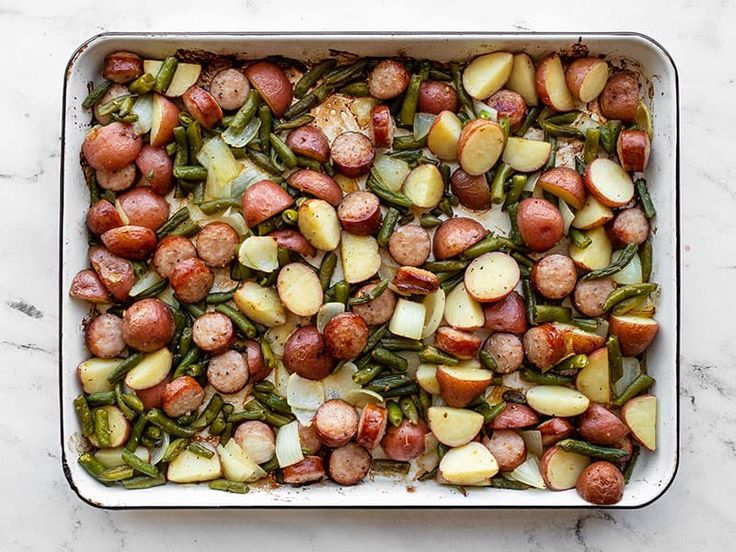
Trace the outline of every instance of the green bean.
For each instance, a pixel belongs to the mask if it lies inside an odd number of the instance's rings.
[[[557,140],[553,137],[549,137],[547,141],[551,144],[550,155],[547,162],[544,166],[542,170],[545,171],[552,168],[556,166],[557,144]]]
[[[324,83],[311,92],[289,107],[284,114],[284,118],[289,119],[296,117],[304,113],[322,101],[329,91],[328,86]]]
[[[98,479],[100,475],[105,471],[105,468],[94,455],[88,452],[85,452],[79,456],[78,463],[94,478]]]
[[[391,336],[384,338],[381,342],[381,347],[389,350],[390,351],[409,351],[418,352],[424,349],[424,345],[421,341],[402,337]]]
[[[107,410],[99,408],[93,411],[94,421],[94,434],[99,448],[109,448],[111,445],[111,433],[109,423],[109,418]]]
[[[283,162],[286,167],[290,169],[295,168],[297,164],[296,157],[294,154],[284,141],[280,139],[277,135],[272,132],[270,135],[270,141],[275,153],[276,153]]]
[[[572,383],[572,378],[568,376],[565,376],[553,373],[547,373],[543,374],[527,368],[523,368],[520,372],[521,377],[526,381],[533,383],[545,385],[566,385]]]
[[[208,428],[208,432],[212,435],[221,435],[226,428],[227,424],[223,417],[217,417]],[[221,440],[221,442],[225,442],[225,440]]]
[[[196,181],[205,180],[207,177],[207,169],[201,166],[196,166],[192,165],[188,166],[175,166],[173,168],[173,173],[176,178],[189,181]]]
[[[510,124],[509,117],[501,117],[498,121],[499,126],[502,128],[504,135],[504,145],[508,139],[510,132]]]
[[[193,341],[193,331],[191,326],[186,326],[182,331],[179,341],[177,345],[179,354],[186,356],[190,352]]]
[[[213,490],[239,494],[247,494],[250,489],[246,483],[240,482],[230,481],[226,479],[216,479],[208,483],[208,487]]]
[[[495,173],[494,177],[491,184],[491,189],[492,203],[497,204],[502,204],[504,201],[504,185],[506,180],[511,174],[513,170],[511,166],[504,162],[501,162]]]
[[[395,427],[399,427],[403,421],[404,417],[404,414],[400,406],[397,402],[393,401],[386,402],[387,415],[389,422]]]
[[[437,349],[431,346],[427,346],[423,351],[419,352],[419,358],[421,361],[426,363],[441,364],[453,366],[458,364],[458,359],[446,353],[438,351]]]
[[[150,477],[155,478],[159,476],[159,471],[156,467],[140,458],[133,452],[124,449],[122,452],[122,459],[128,466],[141,473]]]
[[[295,209],[285,209],[281,214],[281,218],[283,221],[285,223],[292,226],[297,224],[298,220],[298,211]]]
[[[511,183],[505,200],[503,209],[507,210],[510,205],[520,202],[521,197],[528,180],[528,176],[524,174],[516,174],[511,177]]]
[[[452,62],[450,66],[451,73],[454,86],[457,93],[460,105],[466,109],[472,114],[474,114],[473,104],[471,98],[469,97],[462,84],[462,77],[460,65],[456,62]]]
[[[656,209],[648,191],[646,180],[642,178],[636,180],[635,185],[638,197],[642,207],[642,209],[647,219],[653,219],[656,215]]]
[[[73,404],[75,412],[79,421],[82,433],[86,437],[88,437],[95,433],[95,423],[94,418],[87,402],[83,394],[81,394],[74,399]]]
[[[239,423],[245,421],[254,421],[252,420],[264,421],[266,413],[264,408],[256,409],[253,408],[249,409],[234,413],[227,418],[228,423]]]
[[[621,121],[617,120],[611,120],[604,124],[599,126],[598,129],[600,133],[600,144],[609,155],[613,154],[616,147],[618,136],[623,126]]]
[[[619,461],[629,454],[625,451],[617,448],[598,446],[584,441],[569,438],[558,441],[557,446],[566,451],[614,462]]]
[[[377,364],[372,364],[356,372],[353,376],[353,381],[357,384],[363,386],[369,383],[375,379],[384,369],[383,365]]]
[[[156,296],[163,291],[168,286],[168,282],[165,280],[161,280],[148,287],[143,290],[135,296],[135,300],[139,300]]]
[[[82,102],[82,107],[85,109],[89,109],[93,107],[105,94],[113,83],[111,81],[105,80],[93,88]]]
[[[155,408],[148,411],[146,415],[147,420],[171,435],[177,437],[190,437],[197,433],[195,429],[188,427],[181,426],[169,418],[158,408]]]
[[[338,87],[346,84],[362,73],[367,65],[367,60],[360,60],[346,67],[339,67],[325,76],[324,80],[324,84],[333,87]]]
[[[125,445],[125,449],[132,452],[135,451],[143,434],[148,422],[147,418],[144,416],[140,416],[133,425],[131,433]]]
[[[440,284],[441,288],[445,294],[449,294],[456,286],[463,282],[464,275],[461,271],[451,278],[447,279]]]
[[[220,304],[215,307],[215,311],[225,315],[229,318],[240,332],[247,338],[253,338],[257,336],[257,329],[249,319],[239,311],[232,307],[226,304]]]
[[[293,417],[289,417],[277,414],[270,412],[266,412],[264,417],[262,421],[269,425],[273,427],[279,428],[293,421]]]
[[[122,465],[118,466],[112,467],[106,469],[98,475],[98,480],[105,482],[116,482],[132,478],[135,474],[135,470],[131,467],[126,465]]]
[[[497,364],[495,358],[485,349],[481,349],[478,354],[479,359],[482,366],[486,369],[492,371],[497,371]]]
[[[633,258],[637,252],[638,246],[635,244],[628,244],[624,249],[618,259],[604,268],[598,270],[594,270],[584,275],[580,280],[583,281],[611,276],[624,268]]]
[[[291,254],[289,249],[282,246],[277,246],[277,259],[279,267],[280,268],[284,267],[291,262]]]
[[[551,123],[546,120],[540,121],[539,122],[540,127],[548,134],[555,137],[578,138],[585,138],[581,131],[574,127],[567,125]]]
[[[274,370],[278,363],[275,355],[272,350],[270,343],[264,339],[260,340],[261,351],[264,358],[264,361],[269,370],[270,371]]]
[[[271,410],[280,414],[292,415],[292,411],[290,406],[285,398],[275,393],[267,393],[253,392],[254,397],[267,406]]]
[[[228,291],[218,292],[214,292],[207,295],[205,300],[208,305],[214,305],[224,303],[232,299],[234,293],[237,288]]]
[[[322,165],[318,161],[298,155],[296,156],[297,162],[297,166],[301,168],[307,168],[318,172],[322,170]]]
[[[127,479],[122,482],[123,487],[129,490],[136,490],[152,488],[157,486],[166,485],[166,477],[160,474],[156,477],[140,476]]]
[[[425,270],[436,273],[452,272],[464,270],[470,263],[470,261],[460,260],[444,260],[442,261],[432,261],[424,263],[421,267]]]
[[[234,424],[228,422],[224,424],[224,430],[219,434],[220,442],[227,443],[231,439],[233,432],[234,428]],[[214,427],[216,423],[221,419],[219,417],[215,422],[212,427]]]
[[[449,218],[452,218],[454,215],[453,209],[448,199],[447,198],[443,198],[438,205],[438,209]]]
[[[376,347],[371,353],[371,357],[377,362],[393,370],[401,372],[406,372],[408,368],[408,361],[404,358],[387,349],[380,347]]]
[[[223,211],[228,208],[239,209],[241,205],[239,199],[219,199],[217,200],[211,200],[200,204],[199,208],[205,215],[211,215]]]
[[[463,260],[471,260],[491,251],[497,251],[505,248],[510,249],[517,249],[517,247],[512,241],[505,237],[499,236],[489,235],[465,250],[461,253],[460,258]]]
[[[320,62],[304,74],[299,80],[294,87],[294,96],[298,99],[302,98],[318,80],[335,66],[336,62],[334,59],[328,59]]]
[[[169,233],[169,235],[176,236],[190,237],[196,233],[200,230],[198,223],[189,219],[180,224]]]
[[[194,163],[197,155],[201,149],[202,145],[202,136],[200,122],[195,121],[186,127],[186,135],[189,153],[189,159]]]
[[[655,382],[654,378],[646,374],[640,374],[623,392],[614,402],[614,405],[618,406],[622,406],[629,400],[635,397],[652,386]]]
[[[400,212],[394,207],[389,207],[389,208],[384,218],[377,236],[377,242],[380,247],[386,247],[400,216]]]
[[[575,354],[564,359],[557,363],[552,369],[553,371],[564,374],[574,371],[577,371],[586,367],[589,362],[588,356],[584,354]]]
[[[175,168],[188,166],[189,161],[189,155],[188,146],[185,127],[179,126],[174,128],[174,136],[177,147],[174,163]],[[190,178],[186,180],[202,180],[198,179]],[[206,168],[205,171],[205,179],[206,177]],[[203,169],[203,166],[198,168]]]
[[[89,406],[93,407],[107,406],[115,404],[115,395],[114,391],[102,391],[100,392],[95,392],[87,395],[86,400]]]
[[[213,422],[220,412],[225,402],[219,394],[214,394],[198,419],[190,425],[192,428],[200,430],[210,426]]]
[[[161,462],[168,463],[172,462],[184,449],[186,449],[189,443],[189,439],[185,438],[179,438],[172,440],[165,451]]]
[[[185,126],[185,127],[193,123],[194,121],[193,117],[187,112],[185,111],[180,111],[178,115],[178,119],[181,125]]]
[[[349,298],[350,289],[349,288],[349,284],[343,280],[341,280],[334,285],[334,298],[336,302],[340,302],[346,304]]]
[[[584,176],[586,170],[586,166],[584,161],[578,156],[575,156],[574,159],[575,169],[581,177]],[[545,196],[550,192],[545,192]],[[551,193],[550,196],[554,197]]]
[[[385,392],[411,383],[411,380],[405,374],[391,374],[372,380],[367,387],[368,389],[376,392]]]
[[[581,249],[584,249],[591,245],[592,241],[590,237],[586,234],[575,228],[570,228],[569,233],[569,237],[572,243],[577,247]]]
[[[304,114],[291,120],[282,122],[278,124],[273,128],[273,132],[277,133],[282,131],[294,129],[308,124],[314,121],[314,116],[308,114]]]
[[[631,456],[623,472],[624,480],[625,484],[628,484],[633,474],[633,471],[638,459],[640,452],[640,447],[635,446],[632,451]]]
[[[337,257],[336,252],[332,251],[325,254],[320,265],[318,275],[322,289],[325,291],[329,288],[331,279],[337,264]]]
[[[586,132],[585,136],[584,153],[583,158],[586,165],[589,164],[598,157],[598,151],[600,139],[600,129],[590,127]]]
[[[437,474],[439,471],[439,467],[435,467],[435,468],[429,471],[426,471],[420,475],[416,478],[419,481],[426,481],[431,479],[435,479]]]
[[[140,363],[144,356],[140,351],[132,354],[120,362],[111,372],[107,377],[107,381],[112,384],[116,383],[121,380],[124,376],[138,364]]]
[[[259,107],[260,99],[259,94],[254,87],[253,89],[251,89],[245,103],[240,108],[230,122],[228,129],[236,134],[242,131],[251,121],[255,116]]]
[[[516,137],[517,136],[523,137],[526,133],[537,121],[542,110],[542,106],[536,106],[531,108],[528,112],[522,125],[515,133]]]
[[[639,283],[637,284],[630,284],[614,289],[607,297],[602,307],[603,311],[608,311],[623,301],[631,298],[642,297],[649,295],[658,289],[658,285],[653,283]]]
[[[529,489],[529,486],[521,482],[514,480],[507,479],[506,477],[501,476],[497,476],[490,479],[490,486],[494,488],[512,490],[524,490]]]
[[[537,323],[552,322],[570,322],[572,315],[571,308],[567,307],[552,305],[538,305],[540,304],[534,306],[534,318]]]
[[[420,148],[426,147],[427,141],[427,136],[417,139],[414,138],[412,134],[405,136],[400,136],[393,139],[392,146],[393,151],[404,151],[422,149]]]
[[[504,410],[506,406],[506,402],[502,401],[491,406],[485,399],[482,399],[482,402],[473,408],[484,416],[484,423],[489,423],[499,415]]]
[[[599,324],[597,320],[595,319],[577,318],[573,318],[571,321],[572,324],[583,330],[587,332],[595,332],[597,329]]]
[[[338,90],[339,93],[355,97],[366,97],[370,95],[368,83],[364,81],[357,81],[344,86]]]
[[[272,130],[273,114],[268,105],[264,104],[258,107],[258,114],[261,124],[258,130],[258,137],[260,150],[265,154],[269,152],[271,147],[270,140],[270,134]]]
[[[364,354],[367,353],[376,347],[380,341],[386,334],[388,331],[387,325],[383,324],[377,328],[371,333],[369,337],[365,348],[364,349]]]
[[[122,382],[119,382],[115,387],[114,392],[115,402],[117,406],[121,411],[126,419],[130,421],[134,420],[139,412],[133,409],[125,402],[123,389]]]
[[[525,301],[525,304],[527,315],[529,325],[536,325],[537,322],[535,317],[536,313],[536,298],[533,291],[530,280],[527,277],[522,280],[522,290]]]
[[[411,465],[407,462],[385,459],[372,459],[370,470],[373,472],[384,475],[406,475],[409,473]]]
[[[560,125],[569,125],[575,122],[580,115],[580,111],[575,110],[552,115],[544,119],[544,120],[550,123]]]
[[[154,90],[158,93],[163,94],[168,88],[173,78],[178,65],[178,61],[174,56],[170,56],[165,58],[156,75]]]
[[[214,456],[214,452],[208,448],[197,442],[192,442],[187,446],[187,450],[197,456],[205,458],[211,458]]]
[[[388,288],[389,280],[382,280],[377,284],[369,291],[358,297],[353,297],[348,300],[348,305],[352,306],[364,304],[368,303],[378,298]]]
[[[175,228],[181,223],[188,219],[189,219],[189,212],[186,206],[180,209],[170,217],[164,225],[160,227],[157,233],[157,237],[160,239],[167,235],[171,231]]]
[[[417,425],[419,421],[419,414],[416,406],[413,400],[409,397],[402,397],[399,401],[399,405],[405,418],[413,425]]]
[[[643,282],[649,282],[651,277],[653,257],[652,244],[651,237],[639,246],[639,254],[642,270],[642,278]]]
[[[437,217],[433,216],[429,214],[425,214],[420,217],[420,226],[423,228],[432,228],[438,226],[442,224],[442,220]]]
[[[163,435],[161,428],[152,425],[148,425],[145,430],[144,433],[145,436],[155,440],[161,439]]]
[[[614,335],[612,335],[607,338],[606,344],[608,355],[608,359],[610,375],[610,382],[616,382],[623,376],[623,363],[622,354],[618,337]]]

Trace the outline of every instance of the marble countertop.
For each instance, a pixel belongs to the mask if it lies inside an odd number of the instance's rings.
[[[727,57],[736,53],[736,36],[730,27],[736,19],[736,4],[727,0],[669,1],[620,0],[613,6],[572,10],[552,2],[517,1],[505,8],[486,2],[446,2],[373,0],[363,9],[348,8],[349,2],[221,0],[211,14],[181,2],[135,0],[105,4],[83,0],[14,2],[0,0],[0,31],[5,48],[0,113],[5,128],[0,165],[0,205],[4,206],[0,247],[0,364],[5,387],[0,406],[1,486],[4,498],[0,504],[0,550],[134,550],[151,543],[182,551],[217,544],[268,550],[278,545],[281,549],[324,550],[344,545],[354,550],[379,546],[395,550],[468,549],[511,547],[517,550],[608,550],[619,544],[631,550],[732,549],[736,530],[736,513],[729,500],[736,492],[736,479],[727,470],[736,468],[736,378],[733,373],[736,350],[729,321],[736,307],[736,296],[728,291],[736,273],[736,226],[731,208],[736,207],[736,163],[721,129],[736,127],[736,111],[731,108],[736,88],[736,66]],[[71,52],[85,39],[102,31],[273,30],[533,30],[637,30],[658,39],[671,53],[679,67],[682,102],[681,150],[682,274],[681,462],[676,480],[667,494],[648,508],[635,511],[399,511],[205,512],[183,511],[109,512],[88,507],[71,492],[61,472],[58,426],[57,339],[57,245],[61,88],[65,64]]]

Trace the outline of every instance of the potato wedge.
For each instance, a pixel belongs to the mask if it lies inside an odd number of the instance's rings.
[[[445,303],[444,316],[448,324],[459,329],[475,329],[484,326],[485,319],[481,304],[470,296],[464,284],[460,283],[447,295]]]
[[[280,300],[288,310],[299,316],[312,316],[318,312],[323,302],[323,290],[315,270],[303,263],[290,263],[280,270],[277,280],[277,289]]]
[[[472,298],[480,302],[493,302],[501,299],[513,291],[520,279],[520,270],[518,264],[514,258],[507,254],[499,251],[485,253],[473,260],[465,271],[464,280],[465,287]]]
[[[185,449],[169,464],[167,472],[167,480],[178,483],[192,483],[217,479],[222,476],[222,468],[219,456],[216,452],[211,458],[198,455]]]
[[[588,195],[582,208],[576,213],[572,223],[572,227],[583,230],[590,230],[604,225],[614,217],[613,212],[609,207],[604,205],[591,195]]]
[[[617,154],[623,170],[630,172],[642,172],[646,170],[649,160],[651,148],[651,144],[649,136],[646,131],[642,130],[623,129],[620,133],[617,142]]]
[[[442,111],[435,119],[430,127],[427,139],[427,145],[431,152],[440,159],[447,161],[452,161],[456,159],[457,155],[457,144],[461,134],[463,126],[462,123],[455,113],[448,111]]]
[[[444,444],[451,447],[456,447],[464,445],[473,440],[483,426],[484,420],[482,415],[473,411],[459,408],[445,407],[429,407],[428,414],[429,427],[439,441]]]
[[[339,245],[341,228],[336,211],[329,203],[323,200],[313,199],[303,201],[298,210],[298,226],[300,231],[311,245],[318,249],[325,251],[332,251]]]
[[[566,167],[554,167],[541,174],[537,181],[537,186],[561,199],[571,206],[576,209],[581,209],[585,203],[587,196],[587,192],[583,180],[576,170]]]
[[[595,350],[603,346],[606,340],[605,337],[592,332],[589,332],[571,324],[559,323],[553,323],[563,334],[567,340],[569,340],[572,345],[573,352],[576,354],[590,354]]]
[[[415,377],[421,388],[433,395],[440,395],[440,386],[436,376],[438,366],[434,364],[420,364],[417,369]]]
[[[463,129],[457,144],[457,160],[464,171],[473,176],[483,174],[493,167],[501,155],[504,147],[505,136],[501,126],[494,122],[483,119],[476,119],[467,124]]]
[[[621,207],[630,202],[634,195],[634,186],[631,177],[620,165],[609,159],[597,158],[587,166],[584,175],[585,185],[600,203],[609,207]]]
[[[574,488],[581,472],[589,465],[591,461],[589,457],[575,453],[565,451],[557,446],[553,446],[545,451],[540,460],[540,471],[547,487],[552,490],[557,490],[559,491]]]
[[[293,87],[283,69],[271,62],[267,61],[261,61],[252,64],[245,68],[245,73],[252,86],[256,88],[263,99],[271,109],[276,117],[282,117],[284,113],[291,103],[293,96]]]
[[[179,108],[170,100],[159,94],[153,94],[153,104],[150,137],[150,146],[162,146],[170,142],[173,138],[173,129],[179,125]]]
[[[109,359],[91,358],[78,365],[77,372],[84,393],[91,393],[111,391],[115,386],[108,382],[107,378],[120,363],[122,359]]]
[[[540,99],[551,110],[560,112],[569,111],[574,108],[574,102],[571,94],[565,79],[565,73],[560,58],[558,54],[552,54],[541,61],[537,67],[535,77],[536,89]]]
[[[99,449],[94,453],[94,457],[106,468],[121,466],[125,464],[122,458],[122,453],[125,449],[122,447]],[[148,448],[140,446],[135,449],[135,455],[146,462],[150,461],[151,456]]]
[[[423,339],[435,333],[442,320],[444,313],[446,298],[444,290],[440,289],[426,297],[422,300],[426,310],[423,332],[421,338]]]
[[[567,387],[552,385],[539,385],[529,389],[526,393],[527,404],[536,411],[544,415],[564,417],[576,416],[586,411],[590,403],[589,398],[580,392]]]
[[[116,448],[126,443],[131,431],[131,425],[117,406],[103,406],[99,408],[107,412],[110,435],[110,448]],[[94,434],[88,437],[88,438],[95,447],[100,447]]]
[[[591,240],[591,244],[587,247],[582,249],[572,244],[570,246],[570,256],[577,266],[586,270],[597,270],[605,267],[610,263],[612,250],[612,245],[604,227],[598,227],[585,233]]]
[[[364,281],[375,275],[378,271],[381,265],[381,259],[377,242],[372,236],[359,236],[343,231],[340,251],[344,276],[346,281],[351,284]]]
[[[418,303],[401,298],[397,302],[393,314],[389,323],[389,330],[396,335],[413,339],[421,339],[426,312],[425,306],[421,303]]]
[[[588,103],[598,97],[603,90],[608,80],[610,74],[610,70],[607,62],[599,58],[587,57],[583,58],[579,58],[571,62],[565,71],[565,76],[567,85],[572,95],[582,102]]]
[[[659,326],[655,319],[636,316],[622,316],[612,315],[609,320],[609,334],[618,336],[620,343],[622,352],[624,356],[636,356],[644,352],[649,346],[654,339],[658,332]]]
[[[486,484],[489,479],[498,473],[499,467],[495,458],[483,444],[476,442],[470,442],[465,445],[451,449],[444,455],[439,465],[440,474],[449,484],[464,485],[471,485]]]
[[[201,65],[197,64],[178,62],[174,75],[165,93],[169,97],[179,97],[190,87],[196,83],[201,73]],[[144,60],[144,72],[149,73],[155,76],[158,72],[163,62],[159,60]]]
[[[592,401],[601,404],[608,404],[611,400],[610,370],[609,366],[608,351],[606,347],[602,347],[589,354],[589,360],[588,365],[578,372],[575,384],[577,389]]]
[[[426,209],[432,209],[438,205],[443,196],[444,190],[444,183],[442,175],[437,167],[432,164],[428,163],[419,165],[411,171],[404,181],[403,186],[403,192],[412,202],[415,207]]]
[[[480,56],[471,61],[465,69],[462,76],[462,82],[465,89],[471,97],[480,100],[486,99],[505,85],[511,75],[514,61],[513,55],[507,52],[498,51]]]
[[[253,321],[268,327],[273,327],[280,326],[286,322],[287,314],[285,309],[275,289],[270,287],[263,287],[253,281],[245,281],[234,294],[233,299],[240,311]]]
[[[491,382],[493,378],[493,372],[480,368],[451,367],[442,365],[436,370],[436,378],[439,385],[441,395],[444,400],[449,406],[462,408],[466,406],[482,394]]]
[[[635,440],[650,451],[656,451],[657,409],[657,399],[654,395],[649,394],[636,397],[628,401],[623,407],[621,411],[622,418],[631,431]]]
[[[538,98],[535,81],[535,68],[533,62],[528,54],[522,52],[514,54],[512,70],[506,85],[507,88],[520,94],[524,99],[527,105],[531,107],[538,105]]]
[[[551,143],[538,140],[531,140],[512,136],[507,139],[505,148],[502,156],[502,160],[518,172],[531,173],[541,168],[548,161],[551,150]]]
[[[126,375],[125,380],[126,385],[134,390],[141,390],[153,387],[165,380],[172,366],[173,356],[171,352],[166,348],[162,348],[157,351],[146,354],[142,360]]]

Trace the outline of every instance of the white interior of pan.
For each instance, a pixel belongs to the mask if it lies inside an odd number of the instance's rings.
[[[63,353],[61,361],[62,441],[71,484],[83,499],[104,507],[214,507],[223,506],[262,507],[272,506],[295,507],[589,507],[574,490],[563,492],[532,490],[522,492],[486,488],[470,489],[466,497],[450,487],[378,476],[355,487],[342,487],[329,483],[300,488],[255,486],[249,494],[241,495],[210,491],[205,485],[168,485],[147,490],[130,491],[117,487],[108,488],[91,479],[75,461],[78,455],[72,436],[79,428],[70,402],[79,392],[74,368],[88,355],[83,345],[81,322],[88,310],[82,303],[68,299],[67,291],[73,275],[86,264],[87,245],[84,219],[89,200],[79,164],[79,149],[89,124],[89,114],[81,108],[88,81],[97,79],[105,54],[122,48],[160,59],[181,47],[252,58],[276,54],[303,59],[320,59],[335,50],[374,56],[404,55],[441,60],[463,59],[498,49],[524,50],[534,56],[572,46],[581,35],[380,35],[174,35],[107,35],[96,38],[78,52],[70,65],[67,78],[63,171],[64,180],[62,242],[63,259],[61,289],[61,340]],[[676,200],[677,100],[675,68],[660,47],[641,36],[582,35],[591,53],[636,61],[643,70],[643,76],[653,84],[651,103],[654,120],[653,151],[647,175],[658,212],[653,279],[662,287],[657,316],[661,331],[649,353],[648,371],[658,380],[655,389],[660,409],[657,453],[642,452],[632,479],[619,506],[640,506],[658,497],[673,479],[677,464],[677,269]]]

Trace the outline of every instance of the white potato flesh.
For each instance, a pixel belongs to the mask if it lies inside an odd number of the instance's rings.
[[[490,302],[498,300],[509,294],[518,284],[520,277],[520,269],[515,259],[506,253],[496,251],[483,254],[472,261],[466,270],[464,277],[465,286],[469,294],[476,300],[482,302]]]
[[[344,277],[348,283],[356,283],[364,281],[375,275],[381,267],[381,258],[378,244],[372,236],[359,236],[343,231],[341,243],[341,258]]]
[[[201,65],[188,63],[179,63],[169,86],[166,91],[166,95],[170,97],[178,97],[182,95],[193,85],[197,83],[201,72]]]
[[[513,64],[511,74],[505,86],[509,89],[515,91],[523,97],[527,105],[531,107],[538,105],[538,97],[535,84],[535,69],[534,64],[529,55],[523,52],[513,55]]]
[[[480,367],[478,362],[472,360],[457,366],[450,366],[442,365],[438,368],[451,379],[461,384],[464,382],[486,382],[490,384],[493,378],[493,372]]]
[[[499,467],[495,458],[489,450],[482,444],[475,441],[462,446],[450,449],[442,458],[439,467],[441,474],[448,483],[459,485],[476,485],[484,482],[498,473]]]
[[[356,98],[350,105],[350,111],[354,114],[358,123],[361,127],[365,127],[372,121],[372,111],[374,106],[378,104],[378,100],[368,97],[361,98]]]
[[[418,303],[401,298],[397,302],[393,314],[389,323],[389,330],[396,335],[413,339],[421,339],[424,323],[426,311],[425,307],[422,303]]]
[[[110,438],[110,448],[114,448],[123,445],[127,441],[130,434],[131,427],[129,422],[125,417],[121,410],[116,406],[109,405],[107,406],[99,407],[99,410],[103,410],[107,413]],[[90,441],[94,446],[99,447],[99,444],[94,434],[88,437]]]
[[[589,68],[587,73],[583,79],[579,89],[578,94],[580,101],[587,103],[598,97],[605,87],[609,77],[610,72],[607,61],[600,60]]]
[[[594,270],[601,269],[609,265],[611,260],[612,246],[611,242],[604,228],[598,227],[585,233],[592,243],[585,248],[580,248],[571,243],[570,248],[570,256],[577,266],[586,270]]]
[[[345,312],[345,306],[343,303],[335,302],[329,302],[321,306],[317,314],[316,325],[319,333],[324,333],[324,328],[331,319],[340,314]]]
[[[92,393],[110,391],[115,387],[106,379],[121,362],[121,359],[103,359],[94,357],[82,362],[78,367],[78,375],[84,392],[89,394]]]
[[[555,447],[540,467],[545,481],[550,489],[557,490],[565,490],[575,488],[578,477],[582,472],[591,462],[590,458],[576,453],[564,451],[562,448]]]
[[[610,207],[620,207],[625,205],[630,202],[634,195],[634,185],[630,175],[617,163],[608,159],[602,158],[598,158],[591,163],[588,167],[586,177],[586,183],[591,191],[600,202]]]
[[[278,244],[274,238],[266,236],[251,236],[244,240],[239,248],[238,257],[240,263],[252,269],[267,273],[272,272],[279,268],[278,257]]]
[[[436,377],[437,365],[431,364],[420,364],[417,369],[416,376],[417,381],[421,388],[433,395],[440,395],[440,388]]]
[[[298,211],[298,226],[300,231],[311,245],[318,249],[325,251],[332,251],[339,245],[341,228],[335,209],[327,201],[316,199],[310,199],[302,203]]]
[[[536,411],[544,415],[553,416],[566,417],[580,415],[588,408],[590,401],[585,395],[576,390],[561,386],[551,385],[539,385],[527,390],[526,395],[528,405]]]
[[[388,189],[392,191],[399,191],[405,179],[410,171],[410,167],[405,161],[385,155],[379,155],[376,159],[373,166],[377,173],[380,175],[382,184]]]
[[[613,275],[612,278],[615,282],[622,285],[633,284],[642,282],[642,270],[641,261],[639,255],[635,253],[630,262],[625,265],[623,269]],[[624,250],[618,250],[613,253],[611,258],[612,262],[617,261]]]
[[[126,385],[132,389],[137,390],[147,389],[159,384],[166,378],[171,368],[173,360],[173,355],[167,348],[163,348],[156,351],[146,354],[140,362],[126,375],[125,380]]]
[[[288,310],[300,316],[311,316],[317,313],[322,305],[323,297],[323,290],[317,274],[313,268],[301,263],[291,263],[281,268],[277,280],[277,289],[280,300]]]
[[[588,195],[582,208],[578,210],[572,222],[572,227],[583,230],[590,230],[604,225],[613,218],[613,211],[609,207],[602,204],[596,199],[592,195]]]
[[[280,326],[286,322],[287,316],[283,303],[282,303],[276,290],[270,287],[262,287],[258,283],[250,281],[251,282],[244,282],[238,290],[234,293],[233,299],[240,311],[253,321],[268,327]]]
[[[533,172],[543,167],[549,158],[551,147],[550,143],[538,140],[531,140],[513,136],[508,138],[505,148],[503,152],[502,160],[513,168],[515,171],[527,173]]]
[[[426,296],[423,300],[426,311],[424,326],[421,337],[425,338],[435,333],[442,320],[444,313],[446,298],[444,290],[440,288],[435,292]]]
[[[555,110],[563,112],[572,110],[575,106],[572,96],[568,88],[563,67],[559,55],[554,55],[542,61],[536,71],[543,73],[537,77],[537,81],[541,80],[550,102]]]
[[[489,97],[503,87],[511,76],[514,60],[513,55],[507,52],[498,51],[475,58],[465,69],[462,76],[462,82],[465,89],[471,97],[481,100]]]
[[[653,452],[656,448],[657,403],[657,398],[653,395],[644,395],[630,400],[624,406],[622,410],[622,416],[627,426],[629,427],[637,441],[649,450]]]
[[[492,121],[476,119],[465,127],[458,142],[458,161],[463,170],[469,174],[475,176],[483,174],[496,164],[503,151],[505,138],[503,130],[500,125]]]
[[[578,373],[576,377],[576,388],[592,401],[597,403],[606,404],[611,401],[610,376],[608,353],[607,349],[603,347],[592,352],[588,358],[588,364],[582,369]]]
[[[452,161],[456,159],[457,153],[457,144],[462,131],[463,125],[459,118],[453,113],[449,111],[442,111],[435,119],[430,128],[427,138],[427,146],[434,155],[443,160],[448,161]]]
[[[444,317],[448,324],[459,329],[474,329],[482,327],[485,321],[482,305],[469,295],[464,283],[460,283],[447,295],[445,303]]]
[[[210,459],[199,455],[185,449],[170,463],[167,472],[167,480],[178,483],[191,483],[214,480],[222,477],[222,468],[219,456],[216,452]]]
[[[483,426],[484,419],[482,415],[476,412],[460,408],[444,407],[433,407],[428,408],[428,418],[430,429],[441,443],[451,447],[463,446],[473,440]]]
[[[403,192],[412,202],[414,206],[425,209],[431,209],[437,206],[443,197],[444,189],[444,181],[442,175],[437,167],[432,164],[428,163],[419,165],[410,172],[403,184]]]

